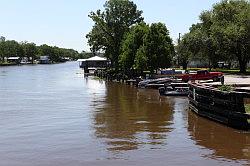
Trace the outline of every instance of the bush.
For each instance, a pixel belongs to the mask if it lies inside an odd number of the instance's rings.
[[[233,87],[230,85],[223,85],[218,87],[219,90],[229,92],[233,90]]]
[[[250,113],[250,104],[245,104],[245,109],[246,113]]]

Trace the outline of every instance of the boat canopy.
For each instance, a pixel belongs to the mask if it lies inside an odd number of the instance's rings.
[[[80,59],[76,60],[79,62],[90,61],[107,61],[107,58],[96,56],[86,59]]]

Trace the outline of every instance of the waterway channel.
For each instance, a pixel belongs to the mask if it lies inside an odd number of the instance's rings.
[[[48,65],[36,65],[0,67],[0,166],[83,166],[93,165],[97,166],[128,165],[144,166],[163,165],[190,165],[194,166],[221,165],[250,165],[250,133],[233,129],[200,117],[188,110],[188,100],[184,97],[160,97],[157,90],[139,89],[125,84],[107,82],[91,78],[84,78],[79,72],[78,64],[74,61],[62,64]]]

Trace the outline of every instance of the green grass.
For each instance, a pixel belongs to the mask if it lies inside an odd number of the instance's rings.
[[[8,65],[14,65],[16,63],[4,62],[0,62],[0,66],[3,65],[3,66]]]
[[[246,113],[250,113],[250,104],[245,104],[245,109]]]
[[[208,70],[208,68],[187,68],[187,70],[193,71],[202,70]],[[183,70],[183,68],[174,68],[172,69],[179,70]]]
[[[9,64],[11,63],[5,62],[0,62],[0,64]]]
[[[222,91],[229,92],[233,90],[233,87],[230,85],[222,85],[217,88]]]
[[[250,114],[250,104],[245,104],[245,112],[249,114]],[[250,125],[250,119],[247,119],[247,120]]]
[[[229,74],[241,74],[239,69],[225,69],[218,68],[214,69],[211,69],[212,72],[221,72]],[[187,70],[195,71],[200,70],[210,70],[207,68],[188,68]],[[250,68],[248,68],[245,74],[248,75],[250,75]],[[175,68],[177,70],[182,68]]]
[[[230,74],[241,74],[239,69],[212,69],[212,71],[217,71]],[[250,75],[250,69],[247,69],[246,73],[244,74],[249,75]]]
[[[95,80],[103,80],[103,79],[97,76],[93,76],[92,79]]]

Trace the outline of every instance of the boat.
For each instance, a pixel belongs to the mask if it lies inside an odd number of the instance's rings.
[[[181,82],[181,80],[180,79],[176,79],[168,77],[164,77],[164,78],[153,79],[149,79],[141,81],[138,83],[138,87],[141,88],[155,88],[157,89],[166,85],[167,84],[174,82]]]
[[[159,88],[159,91],[160,95],[169,96],[188,96],[189,92],[189,85],[186,83],[171,83],[169,84],[168,84],[163,87]]]

